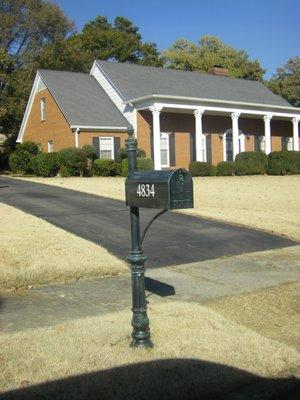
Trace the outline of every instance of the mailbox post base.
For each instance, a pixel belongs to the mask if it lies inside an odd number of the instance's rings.
[[[144,263],[147,258],[142,252],[141,250],[133,250],[127,258],[127,260],[131,263],[132,277],[132,312],[133,312],[131,324],[133,328],[131,347],[145,347],[152,348],[153,344],[150,338],[149,319],[147,313],[147,303],[145,295],[145,270]]]

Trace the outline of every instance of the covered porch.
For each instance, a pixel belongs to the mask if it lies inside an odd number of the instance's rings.
[[[270,109],[252,109],[242,106],[238,108],[198,104],[186,103],[156,101],[148,104],[140,104],[137,111],[144,121],[137,117],[137,139],[141,148],[145,141],[142,127],[145,121],[150,127],[150,147],[149,152],[154,161],[155,170],[172,167],[183,167],[187,168],[190,161],[209,162],[216,165],[219,161],[233,161],[238,153],[246,151],[263,151],[268,155],[271,151],[288,150],[294,150],[299,151],[299,124],[300,116],[290,112],[285,112],[274,107]]]

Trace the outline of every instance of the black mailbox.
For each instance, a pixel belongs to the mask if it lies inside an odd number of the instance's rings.
[[[184,169],[179,169],[175,170],[149,171],[133,172],[129,173],[125,183],[126,191],[126,204],[129,206],[162,209],[176,209],[193,208],[193,184],[191,175]]]

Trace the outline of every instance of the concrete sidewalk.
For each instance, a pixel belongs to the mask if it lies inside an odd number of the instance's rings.
[[[180,300],[203,303],[219,298],[250,292],[299,280],[300,274],[300,245],[275,250],[214,259],[195,263],[164,268],[150,269],[146,271],[146,286],[149,301],[157,301]],[[2,332],[12,332],[30,328],[48,326],[61,323],[71,319],[104,314],[120,310],[131,306],[131,291],[130,270],[128,274],[115,277],[100,278],[91,280],[82,280],[65,284],[58,284],[34,288],[28,291],[0,294],[0,328]]]

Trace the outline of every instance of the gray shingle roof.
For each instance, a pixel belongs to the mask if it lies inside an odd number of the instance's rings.
[[[181,71],[131,64],[115,63],[106,61],[98,60],[97,63],[118,89],[126,101],[132,99],[154,94],[179,96],[218,100],[233,101],[247,103],[253,103],[287,107],[292,107],[289,103],[280,96],[274,94],[260,82],[234,78],[213,75],[205,73]]]
[[[128,122],[98,83],[94,77],[88,74],[60,71],[38,70],[45,84],[55,99],[67,119],[71,125],[80,126],[86,126],[105,127],[109,126],[116,127],[126,127]]]

